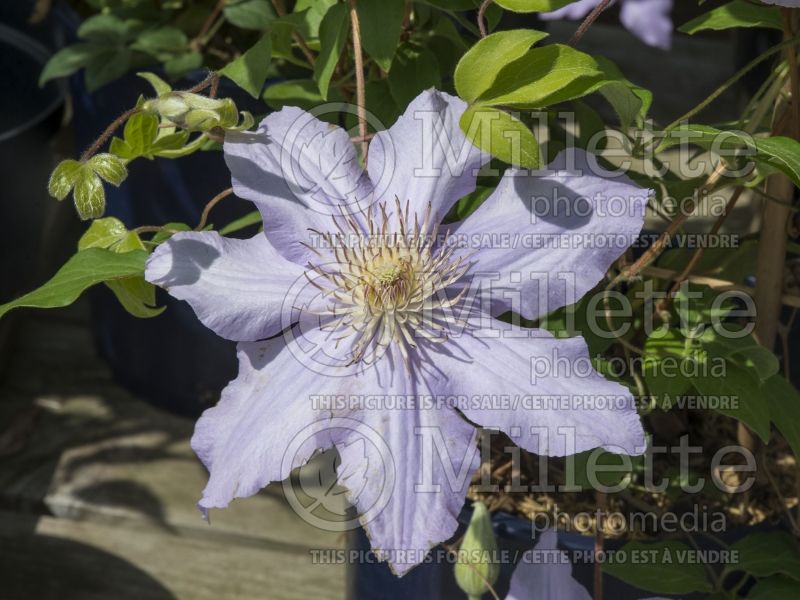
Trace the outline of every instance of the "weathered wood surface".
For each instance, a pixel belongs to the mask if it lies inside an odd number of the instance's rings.
[[[116,386],[104,364],[95,356],[89,333],[81,320],[68,320],[58,315],[27,319],[16,337],[0,392],[0,600],[169,598],[188,599],[250,599],[341,598],[344,593],[344,566],[312,565],[310,549],[341,547],[340,535],[320,530],[304,522],[286,505],[280,485],[274,485],[255,497],[234,502],[229,509],[212,511],[210,526],[194,507],[208,476],[187,445],[194,423],[151,407]]]

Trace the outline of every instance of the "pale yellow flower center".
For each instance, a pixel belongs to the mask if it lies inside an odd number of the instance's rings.
[[[438,225],[430,226],[430,205],[420,223],[417,215],[396,201],[394,214],[389,216],[384,205],[376,215],[371,208],[366,218],[366,233],[350,218],[342,216],[333,219],[335,232],[318,235],[332,248],[333,258],[331,262],[312,265],[305,276],[324,293],[329,309],[322,314],[333,318],[327,326],[338,342],[353,337],[351,361],[357,362],[367,358],[379,358],[390,345],[395,346],[405,362],[409,364],[409,351],[417,347],[420,340],[438,343],[446,340],[453,325],[464,325],[454,309],[463,297],[463,293],[455,294],[446,289],[458,280],[468,268],[463,257],[453,259],[453,248],[437,244]],[[322,260],[330,258],[315,250]]]

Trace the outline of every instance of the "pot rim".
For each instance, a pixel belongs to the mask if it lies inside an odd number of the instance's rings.
[[[32,58],[43,66],[48,61],[52,54],[44,45],[27,35],[11,27],[0,23],[0,41],[17,48]],[[57,80],[53,88],[56,94],[51,102],[43,109],[31,118],[5,132],[0,132],[0,143],[7,141],[16,137],[39,124],[55,112],[64,102],[66,98],[66,83],[62,80]]]

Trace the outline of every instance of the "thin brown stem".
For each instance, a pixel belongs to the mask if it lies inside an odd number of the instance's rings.
[[[492,4],[493,0],[484,0],[479,9],[477,17],[477,24],[482,38],[486,38],[488,34],[485,14],[491,4]]]
[[[315,64],[315,58],[312,52],[300,34],[296,31],[292,31],[292,38],[298,46],[309,64],[313,67]],[[287,12],[283,0],[272,0],[272,4],[277,15],[281,17],[285,16]]]
[[[367,141],[369,141],[377,134],[373,133],[368,133],[368,134],[362,137],[363,136],[355,136],[350,138],[351,141],[355,143],[359,143]]]
[[[604,528],[603,519],[606,508],[606,493],[597,490],[595,493],[597,512],[597,519],[595,525],[594,554],[593,573],[593,600],[602,600],[603,596],[602,566],[603,562],[604,540]]]
[[[222,12],[226,3],[226,0],[219,0],[203,24],[199,32],[190,42],[190,47],[197,51],[209,42],[206,38],[214,23]]]
[[[100,150],[120,126],[122,125],[133,115],[140,112],[141,108],[135,107],[126,111],[112,122],[87,150],[81,155],[80,162],[85,163]]]
[[[219,76],[215,73],[213,73],[212,80],[210,86],[208,97],[213,99],[217,97],[220,80]]]
[[[211,87],[213,91],[219,82],[219,76],[215,71],[211,71],[204,80],[194,86],[183,91],[190,93],[196,93],[204,90]]]
[[[687,278],[688,281],[696,284],[710,287],[712,289],[722,291],[738,291],[751,296],[756,292],[753,287],[737,284],[730,281],[707,276],[690,274]],[[676,280],[680,277],[681,273],[674,270],[661,267],[649,266],[642,269],[642,274],[650,277],[672,281]],[[800,309],[800,296],[796,295],[783,293],[778,297],[782,305]]]
[[[569,46],[576,46],[584,35],[599,17],[609,6],[612,0],[602,0],[587,16],[573,35],[569,42]]]
[[[204,208],[199,222],[194,231],[199,231],[203,230],[207,223],[210,212],[220,201],[233,194],[233,187],[224,190],[215,196],[208,202]]]
[[[655,260],[667,246],[671,237],[676,233],[695,210],[698,198],[705,192],[713,188],[722,176],[726,170],[724,161],[720,161],[704,183],[697,189],[693,198],[688,202],[686,207],[672,220],[664,231],[648,249],[631,265],[622,270],[608,287],[612,288],[622,281],[637,276],[639,272]]]
[[[670,302],[680,287],[688,278],[704,254],[705,248],[702,246],[696,249],[688,263],[673,284],[665,300],[665,307]],[[715,222],[710,231],[710,236],[715,236],[719,231],[745,189],[740,187],[735,190],[724,209]]]
[[[367,130],[365,102],[365,85],[364,76],[363,53],[361,44],[360,25],[356,7],[355,0],[349,0],[350,16],[352,31],[356,81],[356,99],[358,116],[359,136],[362,139],[361,144],[362,153],[365,165],[367,161],[368,151]]]
[[[162,226],[155,226],[145,225],[134,228],[132,231],[138,234],[149,233],[179,233],[179,230]]]

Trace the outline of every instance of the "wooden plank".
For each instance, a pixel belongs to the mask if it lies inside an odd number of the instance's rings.
[[[46,509],[56,516],[78,519],[128,519],[165,528],[209,528],[195,506],[207,481],[207,473],[188,445],[194,425],[191,420],[169,414],[151,406],[122,390],[112,381],[102,362],[95,358],[84,327],[56,322],[45,332],[35,327],[26,332],[27,348],[15,353],[22,363],[15,366],[13,379],[3,388],[18,391],[0,396],[0,424],[4,425],[36,406],[40,410],[24,449],[10,456],[3,456],[0,466],[0,506]],[[252,498],[236,500],[228,509],[212,511],[212,531],[278,541],[299,540],[308,548],[335,548],[340,544],[338,534],[317,529],[296,516],[285,501],[279,483]],[[38,375],[59,369],[62,375],[51,383]]]
[[[310,553],[279,547],[224,544],[212,539],[199,539],[149,530],[45,517],[32,521],[16,515],[0,512],[0,572],[3,600],[57,599],[84,600],[146,600],[155,599],[218,600],[222,598],[292,600],[318,598],[322,600],[344,598],[344,585],[340,566],[312,564]]]
[[[251,498],[236,500],[229,509],[212,511],[212,525],[203,521],[195,505],[207,480],[207,473],[188,446],[194,423],[150,406],[115,385],[106,366],[95,355],[87,329],[79,320],[45,319],[27,325],[12,352],[7,378],[0,386],[0,571],[0,600],[170,598],[206,600],[262,598],[287,599],[344,597],[344,565],[312,565],[311,549],[340,548],[344,542],[338,533],[319,530],[295,515],[284,499],[280,484],[275,484]]]

